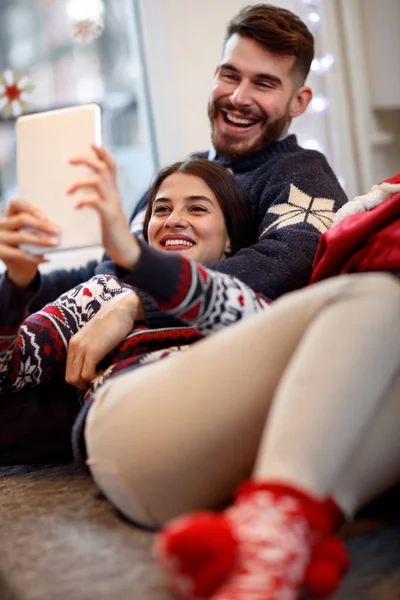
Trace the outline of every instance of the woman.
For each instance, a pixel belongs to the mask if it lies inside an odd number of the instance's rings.
[[[297,598],[302,585],[319,595],[333,592],[348,563],[345,552],[331,537],[339,515],[350,518],[358,508],[398,480],[400,473],[400,413],[396,404],[399,394],[400,321],[399,249],[400,179],[378,185],[368,197],[349,202],[337,219],[344,218],[323,237],[315,268],[315,285],[291,294],[273,303],[266,312],[193,345],[186,353],[108,382],[96,395],[87,419],[85,430],[89,469],[100,488],[123,513],[138,523],[156,527],[185,512],[224,505],[241,482],[235,503],[223,513],[190,516],[166,526],[158,541],[157,551],[173,589],[184,598],[202,597],[217,600],[271,600]],[[317,280],[348,273],[325,282]],[[353,273],[364,270],[378,273]]]
[[[155,180],[150,193],[150,210],[146,218],[146,238],[150,244],[140,243],[131,233],[123,212],[112,172],[112,159],[104,149],[95,147],[96,157],[74,158],[71,164],[85,164],[98,175],[96,188],[92,178],[78,181],[69,189],[69,193],[92,186],[94,193],[81,197],[77,206],[93,206],[101,215],[104,246],[113,261],[115,274],[97,275],[88,282],[74,288],[40,311],[24,319],[27,308],[40,286],[37,264],[44,259],[22,255],[17,262],[12,254],[4,259],[8,270],[1,281],[0,310],[2,325],[0,355],[0,389],[3,393],[64,376],[67,347],[70,339],[103,306],[118,296],[130,309],[129,336],[115,348],[112,331],[105,331],[112,352],[103,362],[103,372],[93,382],[87,393],[87,398],[97,386],[113,374],[166,356],[170,352],[201,338],[203,334],[217,329],[262,309],[267,303],[236,279],[204,270],[192,261],[207,263],[237,252],[239,248],[250,242],[249,225],[245,202],[234,180],[223,167],[202,159],[177,163],[161,171]],[[198,330],[180,325],[155,331],[148,331],[144,325],[134,328],[131,285],[138,285],[145,290],[161,289],[161,301],[179,317],[190,311],[196,311]],[[5,217],[10,223],[10,230],[15,224],[13,203]],[[53,245],[54,240],[40,238],[44,244]],[[214,311],[215,299],[219,299],[218,311]]]

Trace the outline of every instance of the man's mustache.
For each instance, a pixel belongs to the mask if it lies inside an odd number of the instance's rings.
[[[266,120],[265,114],[253,110],[252,108],[247,107],[243,107],[239,108],[235,106],[229,102],[218,102],[218,101],[214,104],[214,108],[212,112],[215,115],[217,111],[221,110],[232,111],[244,117],[244,118],[249,117],[259,120]]]

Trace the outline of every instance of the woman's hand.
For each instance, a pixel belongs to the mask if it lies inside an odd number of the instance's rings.
[[[35,277],[38,270],[38,265],[46,261],[43,255],[34,255],[21,249],[19,245],[26,244],[42,247],[53,247],[59,245],[59,240],[56,236],[59,232],[59,227],[47,220],[44,214],[25,200],[18,198],[14,198],[10,202],[3,216],[0,220],[0,259],[6,264],[8,277],[13,283],[22,288],[28,287]]]
[[[95,376],[98,363],[121,342],[132,331],[135,320],[141,320],[143,316],[140,300],[133,291],[123,293],[105,306],[77,333],[71,338],[68,349],[66,368],[66,381],[79,388],[86,389]]]
[[[136,238],[132,234],[123,210],[117,184],[116,165],[112,158],[104,148],[92,145],[95,156],[74,157],[69,160],[71,165],[83,165],[91,169],[94,175],[77,181],[67,190],[67,194],[73,194],[79,191],[87,192],[79,198],[76,207],[89,206],[97,210],[101,221],[103,245],[107,253],[116,264],[128,270],[133,269],[139,258],[141,250]]]

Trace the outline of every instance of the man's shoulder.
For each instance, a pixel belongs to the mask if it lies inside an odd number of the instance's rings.
[[[338,178],[331,167],[327,158],[319,151],[303,148],[299,146],[293,151],[276,153],[257,166],[254,170],[250,170],[239,175],[239,179],[243,178],[247,185],[265,185],[275,184],[281,186],[291,184],[315,188],[322,188],[326,185],[330,188],[343,192],[340,185]]]
[[[289,151],[285,151],[277,152],[267,157],[260,165],[260,169],[279,168],[292,169],[295,165],[300,165],[308,170],[312,170],[317,165],[329,166],[328,160],[324,154],[318,151],[305,148],[298,145]]]
[[[347,202],[347,197],[341,186],[339,181],[324,155],[319,152],[298,147],[298,152],[277,155],[272,159],[251,172],[240,174],[237,179],[242,191],[246,194],[250,206],[255,207],[260,218],[267,212],[272,211],[271,206],[277,204],[283,206],[290,205],[302,207],[311,206],[316,198],[323,206],[331,207],[335,211]]]

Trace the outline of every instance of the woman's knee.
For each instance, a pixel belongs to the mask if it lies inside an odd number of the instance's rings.
[[[129,431],[126,426],[126,405],[130,399],[125,393],[119,395],[117,390],[113,388],[112,382],[107,382],[96,394],[95,400],[88,412],[85,428],[85,439],[87,451],[87,465],[97,486],[113,505],[127,517],[136,523],[148,527],[156,527],[160,525],[159,519],[153,513],[154,508],[149,503],[142,482],[146,474],[146,455],[134,443],[136,425],[133,420],[129,419],[130,424]]]
[[[400,279],[389,273],[381,272],[365,272],[347,276],[348,280],[354,281],[354,285],[353,289],[364,295],[368,295],[372,297],[378,297],[381,299],[385,297],[393,298],[397,302],[400,298]]]

